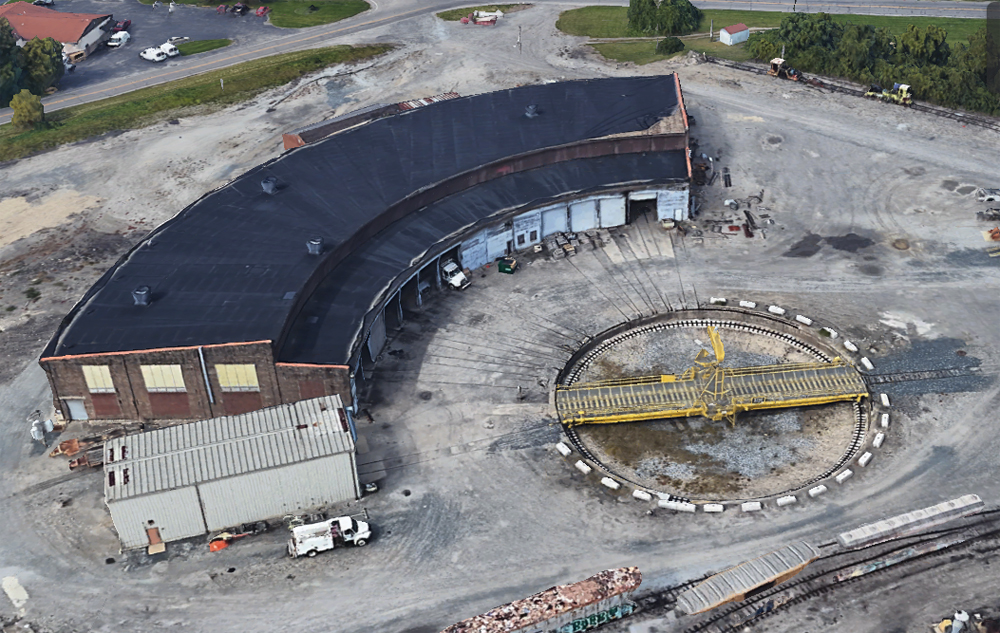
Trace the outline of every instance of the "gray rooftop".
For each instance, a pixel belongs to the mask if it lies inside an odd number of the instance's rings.
[[[105,498],[108,502],[197,484],[251,472],[353,451],[354,443],[340,397],[334,395],[263,409],[249,413],[194,422],[114,439],[105,443]],[[115,485],[109,485],[110,472],[115,472]],[[124,475],[128,469],[128,484]]]

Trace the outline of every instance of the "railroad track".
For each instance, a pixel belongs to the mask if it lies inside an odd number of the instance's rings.
[[[914,110],[953,120],[966,125],[971,125],[1000,132],[1000,120],[982,115],[962,111],[928,104],[915,102],[908,107]],[[800,84],[858,97],[864,97],[866,91],[829,80],[822,80],[815,77],[808,78],[803,77]],[[706,56],[706,61],[722,66],[759,75],[767,75],[767,70],[755,65]]]
[[[832,566],[763,591],[742,602],[722,606],[701,615],[703,619],[684,629],[684,633],[736,633],[757,625],[767,618],[784,609],[843,587],[918,561],[923,561],[967,548],[977,543],[1000,538],[1000,518],[995,509],[968,518],[959,525],[935,531],[904,537],[858,550],[841,550],[822,557],[811,566],[829,564],[839,558]],[[837,575],[861,566],[884,561],[893,555],[913,549],[914,554],[887,565],[872,568],[862,575],[844,578]]]
[[[734,320],[710,319],[702,318],[653,323],[625,331],[599,343],[585,354],[558,383],[564,385],[570,385],[577,381],[585,369],[601,354],[617,344],[647,333],[679,328],[704,328],[708,326],[724,329],[732,329],[777,339],[824,362],[830,362],[831,358],[827,353],[793,336],[761,326]],[[796,487],[782,492],[781,495],[793,493],[832,476],[853,459],[865,442],[868,426],[868,417],[856,401],[853,405],[855,420],[855,427],[847,450],[833,467]],[[564,424],[563,429],[568,440],[581,455],[604,472],[623,482],[639,489],[646,490],[646,486],[616,472],[607,466],[585,446],[574,428]],[[669,494],[668,500],[690,503],[690,498]]]
[[[940,379],[976,376],[982,375],[978,367],[957,367],[956,368],[880,374],[869,374],[864,376],[865,381],[870,385],[877,385]]]

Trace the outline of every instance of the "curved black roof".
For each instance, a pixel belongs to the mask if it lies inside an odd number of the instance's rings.
[[[437,103],[374,122],[293,151],[260,166],[193,203],[125,255],[90,290],[66,318],[42,354],[46,357],[278,339],[306,297],[299,296],[322,266],[330,266],[330,254],[352,248],[363,230],[370,231],[393,205],[440,182],[498,160],[605,136],[643,131],[673,112],[680,101],[674,75],[652,77],[616,78],[535,85]],[[135,307],[130,292],[144,284],[152,289],[152,305]],[[325,238],[325,256],[308,255],[305,244],[313,236]],[[281,188],[276,195],[264,194],[260,181],[274,176]],[[527,105],[536,105],[539,116],[525,116]],[[323,362],[344,362],[327,357]]]
[[[436,255],[434,245],[447,244],[451,236],[499,212],[539,206],[569,193],[584,194],[592,190],[637,184],[645,185],[682,181],[688,176],[685,152],[681,150],[639,154],[626,154],[573,160],[514,174],[484,183],[409,214],[363,245],[325,277],[297,317],[285,344],[278,353],[278,360],[285,362],[324,364],[346,364],[351,359],[359,330],[371,324],[374,305],[398,287],[400,274],[418,265],[414,263]]]

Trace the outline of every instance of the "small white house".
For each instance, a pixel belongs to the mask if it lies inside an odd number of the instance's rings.
[[[726,27],[720,30],[720,42],[730,46],[747,41],[749,34],[749,29],[744,23],[739,23],[734,25]]]
[[[244,414],[194,422],[109,440],[105,445],[105,498],[124,550],[149,546],[150,552],[163,551],[165,543],[201,535],[211,531],[359,498],[360,492],[356,468],[353,420],[337,395],[268,408]]]

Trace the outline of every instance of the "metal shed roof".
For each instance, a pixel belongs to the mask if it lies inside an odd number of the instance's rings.
[[[109,502],[188,486],[256,471],[353,451],[354,444],[340,397],[335,395],[263,409],[249,413],[194,422],[114,439],[105,443],[105,499]],[[114,484],[109,483],[114,471]]]
[[[699,613],[729,601],[784,574],[813,560],[819,556],[819,551],[806,542],[798,542],[755,559],[743,563],[711,577],[703,582],[679,595],[677,601],[678,608],[683,612],[689,614]]]

